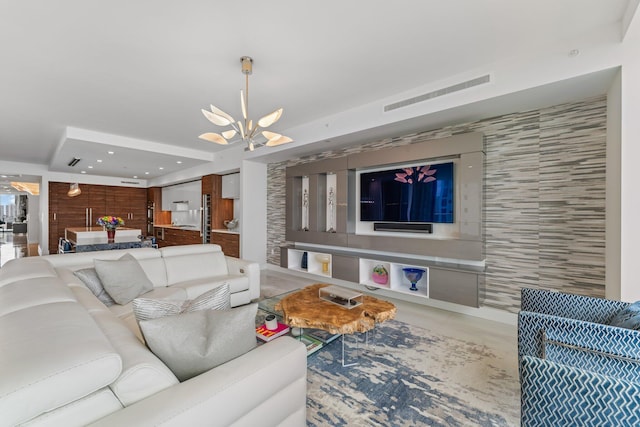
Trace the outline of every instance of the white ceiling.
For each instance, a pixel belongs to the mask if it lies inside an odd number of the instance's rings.
[[[240,118],[239,90],[245,87],[239,57],[247,55],[254,57],[253,74],[250,78],[250,116],[256,118],[283,106],[285,113],[272,130],[280,132],[460,73],[487,64],[561,41],[583,37],[598,29],[621,21],[630,0],[540,0],[527,2],[510,0],[416,1],[330,0],[312,3],[293,0],[266,1],[113,1],[109,2],[32,0],[3,2],[0,11],[0,160],[41,164],[53,171],[70,171],[107,176],[150,178],[209,161],[213,153],[225,148],[197,139],[199,134],[216,130],[199,112],[211,103]],[[602,73],[584,85],[592,92],[613,74]],[[444,112],[433,120],[449,120],[470,112]],[[66,166],[73,156],[83,159],[74,169]],[[496,112],[512,103],[495,103]],[[398,124],[385,130],[396,133],[402,127]],[[290,153],[301,152],[293,142]],[[494,113],[483,106],[483,115]]]

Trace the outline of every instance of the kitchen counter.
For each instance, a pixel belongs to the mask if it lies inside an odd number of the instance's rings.
[[[235,229],[230,230],[228,229],[214,229],[210,231],[213,233],[219,233],[236,234],[240,234],[239,230]]]
[[[84,245],[107,244],[107,234],[103,227],[94,226],[92,227],[77,227],[65,228],[65,238],[76,245]],[[141,229],[137,229],[124,227],[117,227],[115,235],[115,243],[130,242],[138,242],[140,241],[139,237],[142,233]]]
[[[173,225],[169,224],[165,225],[159,224],[161,225],[154,224],[154,227],[161,228],[173,229],[189,231],[193,231],[200,232],[200,227],[198,226],[178,225]]]

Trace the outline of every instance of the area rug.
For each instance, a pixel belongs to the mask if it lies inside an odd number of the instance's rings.
[[[519,426],[519,386],[516,369],[510,366],[513,361],[482,344],[447,337],[431,331],[393,320],[376,327],[375,347],[364,348],[361,342],[357,367],[342,367],[342,347],[339,338],[308,358],[307,426]]]

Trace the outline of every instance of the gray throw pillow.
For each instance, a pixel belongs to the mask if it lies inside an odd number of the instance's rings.
[[[94,266],[98,276],[103,284],[104,288],[117,304],[124,305],[130,302],[135,298],[149,291],[153,290],[153,285],[136,259],[130,254],[126,254],[117,260],[94,260]]]
[[[102,283],[99,278],[95,269],[93,268],[84,268],[86,269],[81,269],[74,272],[74,275],[79,278],[94,295],[102,302],[107,306],[115,305],[115,301],[111,297],[105,290]]]
[[[151,351],[164,362],[180,381],[185,381],[239,356],[256,347],[255,326],[255,319],[257,312],[257,303],[228,310],[205,310],[148,320],[140,321],[140,327],[146,342]]]
[[[230,288],[227,282],[224,284],[204,293],[192,300],[162,300],[146,298],[137,298],[133,300],[133,312],[138,322],[167,316],[207,309],[222,310],[230,309]]]

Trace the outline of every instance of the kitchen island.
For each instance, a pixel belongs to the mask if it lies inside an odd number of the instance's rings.
[[[65,238],[73,244],[77,246],[99,244],[107,244],[107,231],[101,227],[93,226],[91,227],[79,227],[65,228]],[[140,240],[139,236],[142,234],[141,229],[122,227],[120,227],[116,230],[114,243],[133,242],[139,242]]]

